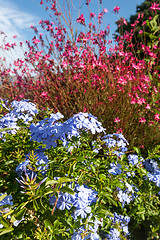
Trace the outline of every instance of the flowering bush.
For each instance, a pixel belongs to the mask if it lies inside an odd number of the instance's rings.
[[[9,105],[2,99],[1,110],[3,116],[0,120],[1,125],[0,148],[0,176],[0,233],[1,239],[69,239],[74,240],[89,239],[93,240],[102,239],[159,239],[160,235],[160,209],[160,170],[159,166],[160,154],[160,148],[159,144],[152,152],[148,151],[147,158],[142,157],[140,150],[134,146],[133,151],[128,150],[129,143],[121,133],[106,134],[105,129],[94,115],[80,112],[67,120],[62,121],[63,115],[59,112],[55,114],[45,111],[38,111],[35,105],[25,100],[19,101],[14,101]],[[9,121],[4,121],[5,116],[12,116],[14,124]]]

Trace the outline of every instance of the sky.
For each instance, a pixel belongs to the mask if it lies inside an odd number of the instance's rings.
[[[32,25],[39,27],[39,21],[42,19],[49,19],[49,13],[45,11],[45,6],[40,4],[40,0],[0,0],[0,40],[2,44],[4,36],[3,32],[7,35],[7,39],[5,41],[10,43],[15,42],[25,42],[26,40],[30,40],[35,36],[34,31],[29,27]],[[143,0],[102,0],[103,8],[107,8],[108,12],[105,16],[103,23],[103,27],[110,25],[111,32],[110,39],[112,38],[112,35],[117,28],[115,22],[118,18],[122,17],[128,20],[130,16],[136,14],[136,6],[145,1]],[[22,52],[19,48],[12,51],[12,53],[8,52],[8,62],[10,57],[13,60],[19,57],[22,57],[23,53],[26,49],[25,44]],[[74,5],[73,6],[73,20],[76,24],[76,19],[79,13],[79,0],[73,0]],[[100,10],[98,4],[97,5],[98,0],[91,0],[90,8],[92,13],[93,11],[97,15]],[[87,20],[87,7],[85,4],[85,0],[81,0],[80,9],[80,14],[83,13]],[[113,8],[118,5],[120,7],[119,16],[113,13]],[[6,57],[6,52],[0,48],[0,53],[1,57]],[[62,7],[64,0],[59,0]],[[12,39],[15,34],[17,37],[16,39]]]

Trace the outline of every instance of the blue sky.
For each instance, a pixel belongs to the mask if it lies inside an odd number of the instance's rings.
[[[10,43],[13,41],[13,35],[17,35],[17,41],[21,41],[25,42],[25,40],[30,40],[33,38],[34,34],[33,30],[30,28],[31,24],[32,24],[38,27],[40,19],[49,19],[49,14],[44,9],[43,5],[40,5],[40,0],[0,0],[0,31],[5,32],[8,37]],[[110,38],[112,38],[112,34],[116,28],[115,23],[118,19],[118,15],[113,13],[113,8],[118,5],[120,8],[119,17],[124,17],[125,19],[129,19],[130,15],[135,14],[137,5],[141,4],[145,0],[103,0],[103,8],[108,8],[108,13],[106,13],[103,24],[104,27],[110,24],[111,32]],[[98,3],[97,5],[98,0],[91,0],[91,4],[90,6],[92,12],[98,13]],[[78,6],[79,0],[73,0],[74,5],[73,12],[74,22],[78,14]],[[81,0],[81,9],[80,13],[83,13],[87,19],[87,7],[85,4],[85,0]],[[63,0],[59,0],[60,3],[63,4]],[[16,56],[21,53],[20,52],[13,55]],[[2,40],[2,35],[1,38]]]

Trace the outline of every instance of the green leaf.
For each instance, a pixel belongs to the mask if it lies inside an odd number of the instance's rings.
[[[59,184],[67,182],[71,182],[75,179],[71,179],[66,177],[61,177],[63,178],[59,178],[58,180],[51,180],[46,182],[46,185],[50,185]]]
[[[14,228],[13,228],[9,227],[11,228],[0,229],[0,236],[1,236],[10,232],[14,230]]]
[[[53,226],[49,220],[45,220],[44,223],[46,228],[52,233],[53,233],[53,229],[54,231]]]
[[[139,148],[135,147],[133,147],[133,148],[139,156],[140,154],[141,156],[141,152]]]
[[[94,174],[96,171],[95,167],[91,164],[90,166]]]
[[[148,171],[146,169],[142,168],[140,168],[141,172],[145,174],[147,176],[148,175]]]
[[[26,202],[21,204],[16,208],[14,213],[16,214],[28,204],[29,202],[28,201]]]
[[[100,210],[100,213],[110,216],[113,216],[113,214],[109,211],[103,208]]]
[[[9,226],[9,224],[7,220],[1,216],[0,217],[0,222],[4,227],[8,228]]]
[[[136,212],[137,215],[140,215],[145,213],[145,210],[141,211]]]
[[[53,224],[53,227],[56,228],[60,225],[59,221],[60,220],[56,219]]]
[[[121,160],[123,161],[128,159],[127,158],[126,154],[125,154],[121,156]]]
[[[105,174],[99,174],[99,178],[103,179],[104,180],[108,179],[107,178]]]
[[[15,218],[18,220],[21,220],[24,215],[26,211],[26,208],[23,208],[15,214]]]
[[[0,202],[8,195],[6,194],[2,194],[4,195],[0,196]]]
[[[105,189],[108,190],[111,194],[112,190],[111,188],[107,186]]]
[[[113,204],[113,205],[117,206],[117,203],[113,198],[111,194],[103,192],[101,192],[101,195],[107,198],[109,202],[112,202]]]
[[[37,210],[39,209],[37,201],[34,199],[33,200],[33,207],[35,211],[39,211]]]
[[[124,183],[120,182],[121,181],[116,181],[115,184],[116,186],[122,189],[124,188]]]
[[[74,194],[75,192],[70,188],[66,186],[62,187],[58,190],[65,193],[66,192],[70,194]]]

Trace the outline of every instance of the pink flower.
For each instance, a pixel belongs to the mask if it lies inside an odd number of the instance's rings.
[[[41,95],[43,97],[47,97],[48,96],[48,92],[42,92]]]
[[[119,118],[120,117],[118,117],[114,119],[114,122],[117,123],[121,121]]]
[[[126,26],[127,24],[127,23],[126,19],[123,19],[123,22]]]
[[[139,33],[141,36],[143,34],[143,30],[140,30]]]
[[[96,16],[95,13],[91,12],[90,14],[90,18],[92,18]]]
[[[155,122],[151,121],[149,122],[149,126],[151,126],[155,124],[153,123]]]
[[[155,93],[158,93],[158,91],[155,86],[153,88]]]
[[[23,93],[19,95],[20,98],[24,98],[24,94]]]
[[[41,41],[38,39],[34,39],[33,42],[35,44],[37,44]]]
[[[158,121],[160,120],[160,114],[156,113],[154,116],[154,118],[157,122]]]
[[[85,25],[85,19],[83,14],[82,14],[77,18],[76,22],[77,20],[77,24],[78,23]]]
[[[152,10],[156,12],[156,10],[160,10],[159,4],[157,4],[154,2],[155,3],[150,3],[153,5],[149,8]]]
[[[147,120],[143,117],[141,117],[139,121],[141,123],[145,123],[146,121]]]
[[[109,11],[105,8],[104,10],[103,8],[103,12],[106,13]]]
[[[123,132],[122,128],[117,129],[117,132],[115,133],[119,133],[117,134],[122,133],[123,133]]]
[[[120,7],[119,6],[115,6],[113,10],[113,12],[118,14],[120,9]]]
[[[150,105],[148,103],[145,108],[147,109],[151,109]]]
[[[144,103],[145,103],[146,100],[143,98],[138,98],[137,103],[141,105]]]

